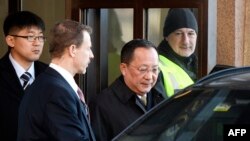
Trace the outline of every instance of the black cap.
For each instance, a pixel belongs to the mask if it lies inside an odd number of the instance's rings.
[[[171,9],[170,9],[166,18],[163,30],[163,36],[166,37],[171,33],[180,28],[190,28],[194,29],[198,34],[198,27],[197,22],[195,17],[191,11],[190,9],[186,8],[173,8]]]

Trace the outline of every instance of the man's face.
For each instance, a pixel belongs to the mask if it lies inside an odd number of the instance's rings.
[[[34,41],[30,41],[26,38],[20,37],[15,37],[18,36],[35,36],[41,38],[38,36],[43,36],[43,34],[42,30],[34,26],[33,26],[29,28],[25,28],[19,31],[14,33],[9,33],[11,34],[6,36],[6,41],[9,47],[11,47],[11,54],[15,60],[21,64],[35,61],[39,59],[43,50],[44,42],[37,38],[36,37]],[[12,36],[13,35],[15,36]]]
[[[143,95],[151,90],[151,88],[155,85],[158,75],[159,71],[158,66],[158,55],[155,49],[151,48],[137,48],[134,52],[134,54],[132,60],[129,64],[122,63],[120,66],[121,71],[123,76],[124,76],[124,80],[127,86],[138,95]]]
[[[76,56],[75,62],[77,70],[77,73],[81,74],[85,74],[89,63],[90,63],[91,59],[95,57],[94,56],[91,49],[92,45],[90,36],[88,32],[84,31],[83,34],[84,34],[84,38],[83,42],[80,46],[79,48],[78,46],[76,53],[77,53]]]
[[[171,47],[174,51],[174,52],[183,57],[188,57],[192,54],[194,53],[196,45],[197,38],[197,34],[196,34],[195,30],[194,30],[190,28],[181,28],[179,29],[178,29],[173,32],[166,37],[166,39]]]

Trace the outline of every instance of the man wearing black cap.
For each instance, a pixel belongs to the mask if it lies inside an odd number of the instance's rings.
[[[162,71],[162,75],[162,79],[165,89],[167,93],[167,97],[171,96],[179,90],[184,88],[194,83],[197,79],[197,58],[194,53],[196,46],[198,27],[196,19],[192,12],[188,9],[184,8],[172,8],[169,12],[166,18],[164,26],[163,33],[164,38],[162,42],[158,45],[158,50],[160,61],[160,67]]]

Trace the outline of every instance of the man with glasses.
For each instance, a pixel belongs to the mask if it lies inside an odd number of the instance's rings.
[[[0,59],[0,114],[0,139],[11,141],[16,141],[17,133],[18,111],[20,102],[24,94],[24,90],[29,87],[29,86],[39,74],[47,68],[47,65],[41,62],[37,61],[39,58],[42,52],[45,40],[44,33],[45,29],[45,25],[42,19],[33,13],[26,11],[21,11],[7,16],[4,22],[3,28],[5,37],[6,44],[8,45],[8,50],[6,54]]]
[[[117,78],[109,87],[101,92],[98,96],[96,101],[91,108],[91,119],[95,134],[96,134],[97,140],[104,141],[109,141],[124,129],[130,124],[157,104],[164,99],[163,96],[165,94],[163,86],[156,87],[155,84],[156,84],[159,71],[159,67],[158,54],[155,45],[149,41],[142,39],[135,39],[125,44],[121,52],[121,57],[120,70],[122,75]]]

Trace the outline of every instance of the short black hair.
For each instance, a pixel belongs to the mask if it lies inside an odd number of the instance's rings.
[[[145,39],[134,39],[126,43],[123,47],[121,51],[121,63],[125,63],[129,64],[132,61],[134,52],[136,48],[154,48],[156,51],[156,46],[152,42]]]
[[[29,11],[20,11],[12,14],[10,14],[5,18],[3,28],[4,34],[5,36],[9,35],[12,30],[20,30],[24,28],[33,26],[37,27],[43,31],[44,33],[45,29],[45,25],[44,22],[40,17],[33,13]]]

